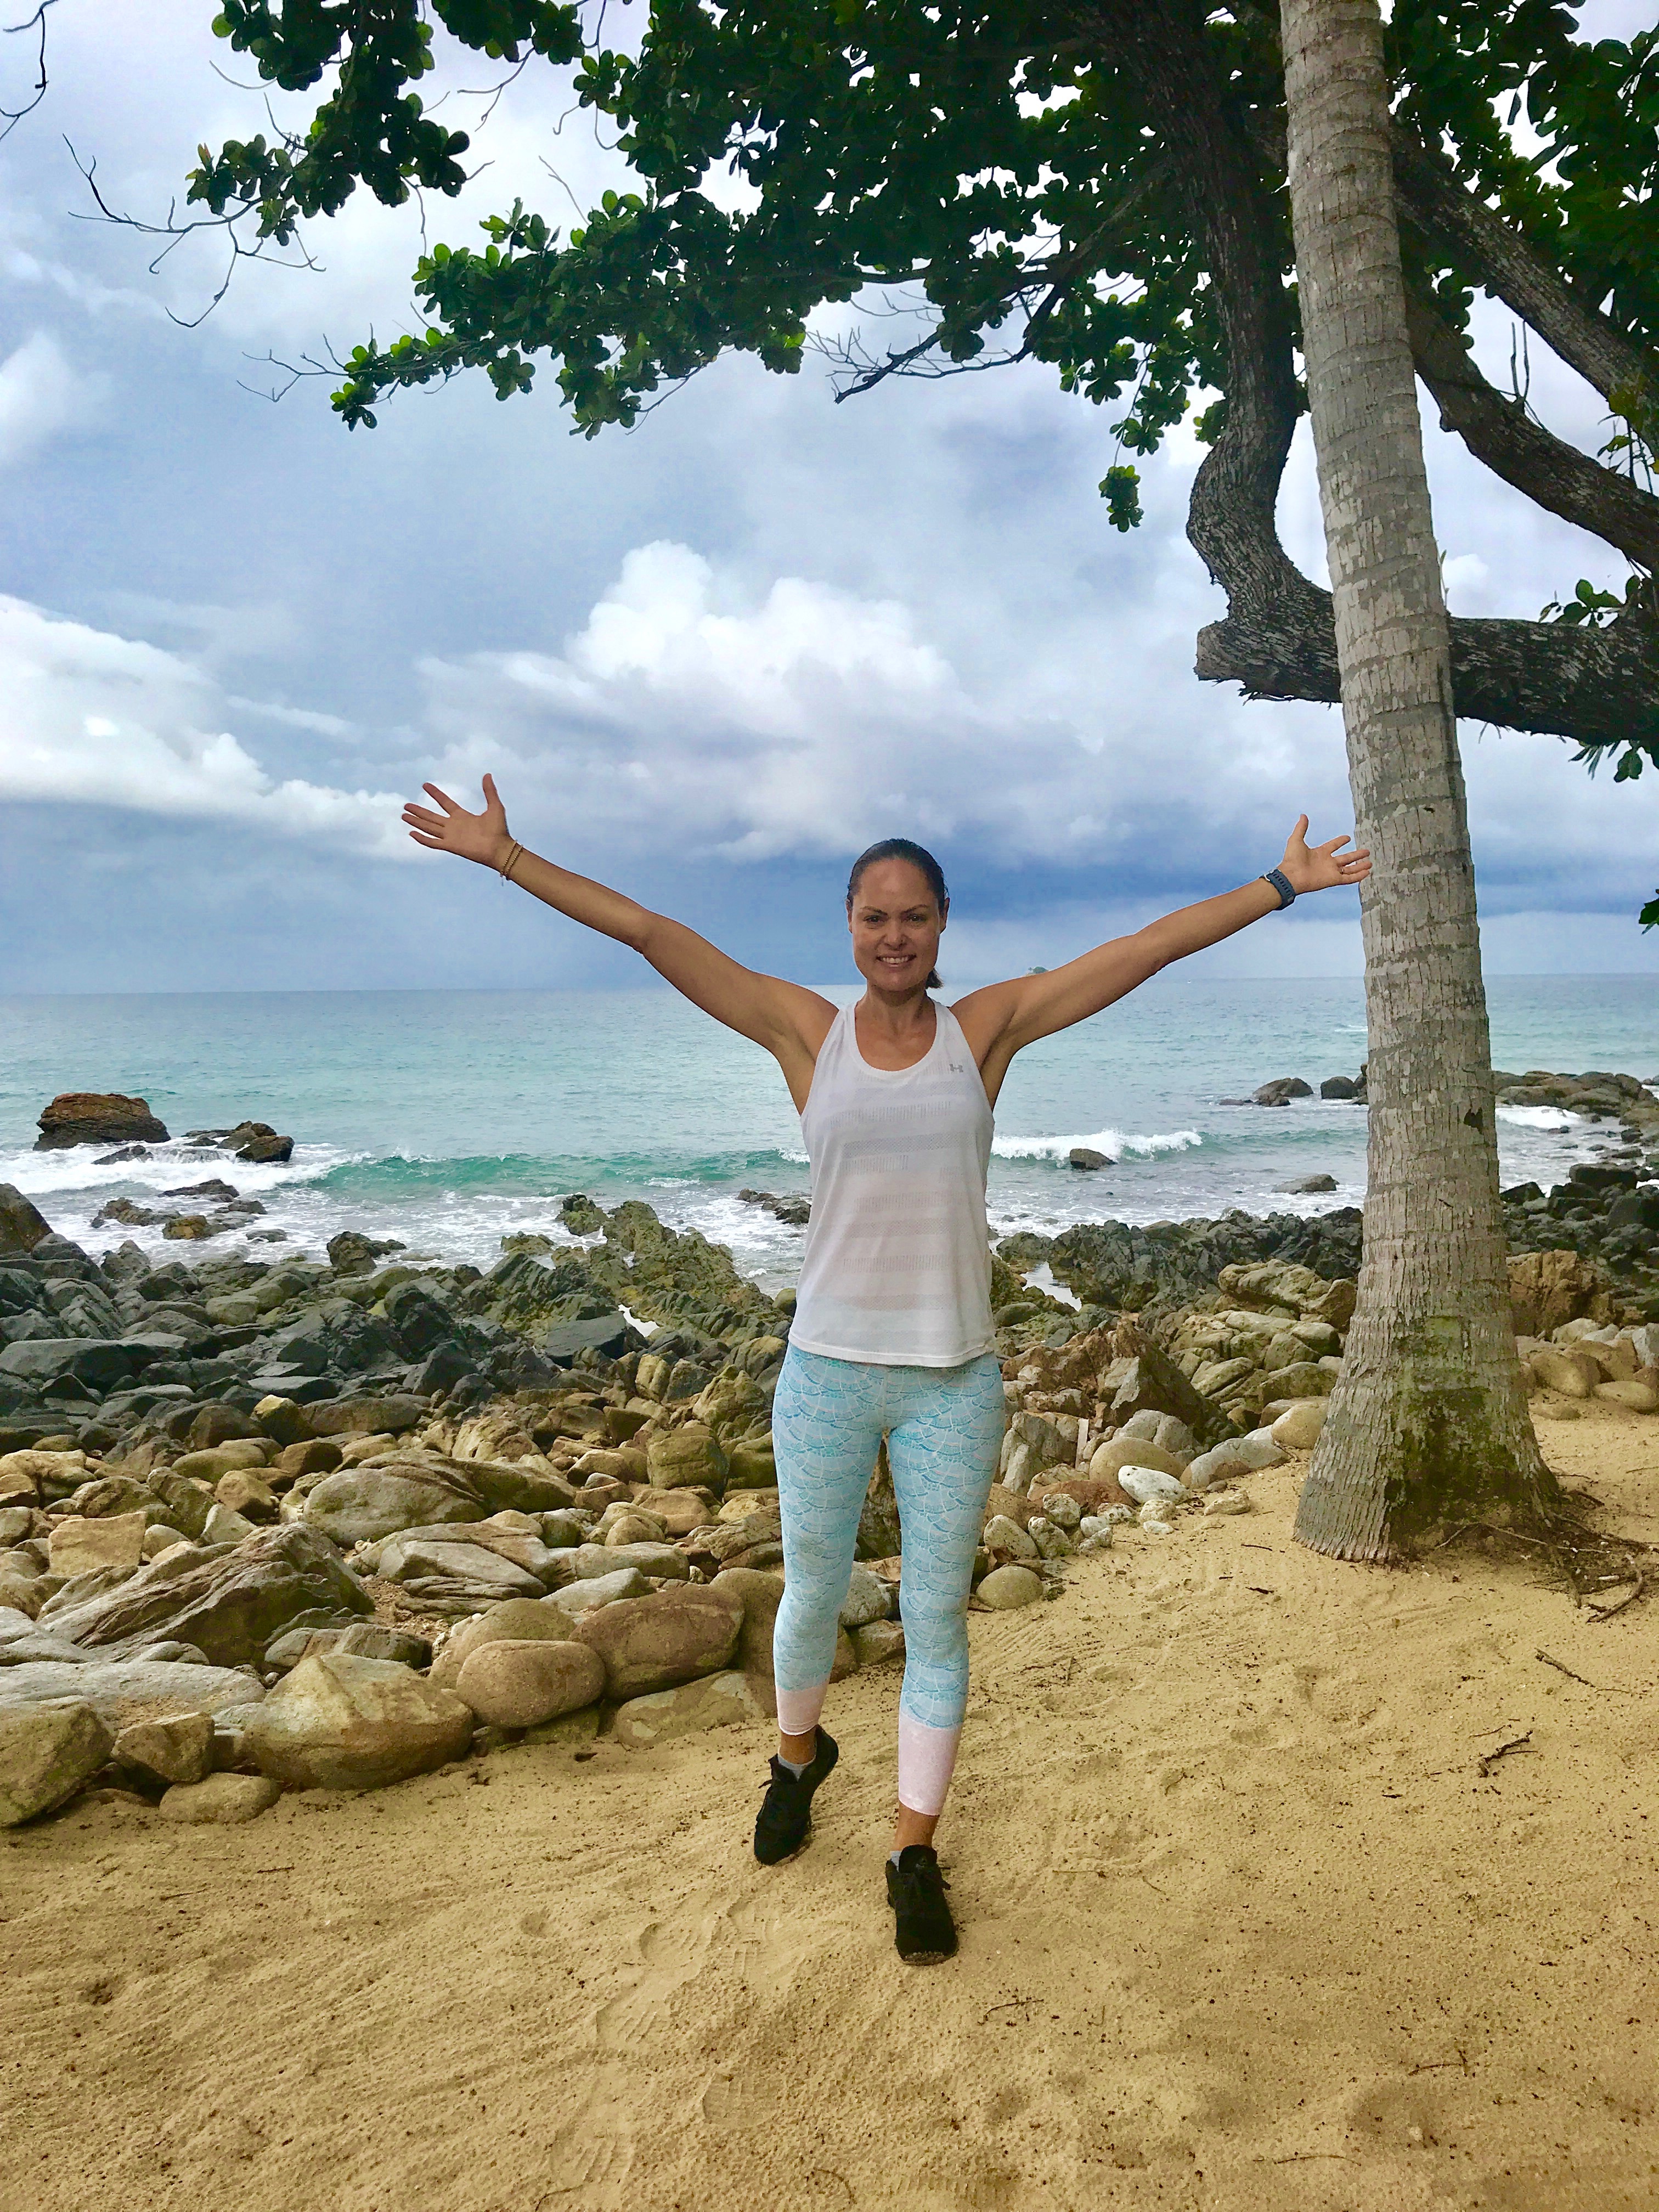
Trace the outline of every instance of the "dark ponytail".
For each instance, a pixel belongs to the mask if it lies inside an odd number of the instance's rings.
[[[849,874],[847,892],[847,905],[849,915],[862,874],[870,866],[890,860],[903,860],[916,868],[925,878],[943,919],[948,910],[949,892],[939,860],[923,847],[902,836],[882,840],[866,849],[854,862]],[[936,969],[931,971],[925,988],[929,990],[942,988],[942,981]]]

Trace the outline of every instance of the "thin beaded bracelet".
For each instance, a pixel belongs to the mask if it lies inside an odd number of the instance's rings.
[[[525,849],[518,841],[514,841],[506,860],[499,866],[498,872],[504,884],[512,882],[512,871],[520,857],[523,856]]]

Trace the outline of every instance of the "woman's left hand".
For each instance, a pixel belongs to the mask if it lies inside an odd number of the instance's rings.
[[[1344,854],[1339,849],[1351,842],[1346,834],[1310,847],[1305,839],[1310,818],[1304,814],[1299,817],[1288,841],[1280,866],[1297,894],[1359,884],[1370,874],[1371,865],[1368,850],[1363,848]]]

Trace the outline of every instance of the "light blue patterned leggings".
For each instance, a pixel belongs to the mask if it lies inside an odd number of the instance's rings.
[[[775,1623],[774,1655],[780,1727],[788,1735],[805,1735],[817,1724],[833,1662],[839,1613],[848,1588],[860,1517],[881,1440],[884,1435],[904,1538],[900,1600],[907,1651],[899,1717],[899,1800],[912,1810],[936,1814],[947,1790],[968,1695],[968,1649],[965,1613],[988,1492],[994,1478],[1006,1423],[1000,1362],[992,1353],[956,1368],[888,1366],[824,1357],[790,1348],[774,1397],[773,1432],[780,1491],[787,1587]]]

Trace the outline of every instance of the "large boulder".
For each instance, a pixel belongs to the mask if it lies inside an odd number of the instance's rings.
[[[397,1662],[330,1653],[307,1657],[246,1717],[242,1747],[264,1775],[301,1787],[362,1789],[380,1787],[441,1766],[465,1753],[474,1726],[472,1711],[459,1697]]]
[[[775,1618],[784,1594],[784,1577],[780,1571],[737,1566],[720,1572],[710,1587],[736,1597],[742,1604],[742,1619],[735,1662],[743,1673],[769,1681],[774,1678],[773,1647]]]
[[[415,1427],[428,1413],[425,1401],[410,1395],[391,1394],[381,1396],[356,1395],[315,1401],[305,1408],[310,1431],[317,1437],[345,1435],[400,1435]]]
[[[1514,1328],[1517,1334],[1545,1338],[1567,1322],[1589,1315],[1605,1284],[1595,1265],[1571,1250],[1559,1249],[1513,1255],[1508,1261],[1509,1287]]]
[[[613,1739],[628,1749],[650,1749],[680,1736],[734,1723],[761,1720],[766,1717],[744,1673],[732,1670],[628,1700],[618,1708],[612,1724]]]
[[[55,1337],[36,1338],[9,1342],[0,1353],[0,1374],[17,1381],[49,1382],[67,1376],[102,1393],[129,1381],[136,1369],[148,1364],[150,1348],[125,1340]],[[179,1343],[173,1339],[167,1343],[167,1356],[176,1356]]]
[[[1255,1311],[1279,1306],[1345,1331],[1352,1317],[1358,1285],[1352,1279],[1326,1279],[1307,1267],[1281,1260],[1254,1264],[1234,1264],[1220,1269],[1217,1287],[1237,1305]]]
[[[150,1112],[147,1100],[121,1094],[68,1093],[56,1097],[40,1115],[36,1150],[55,1150],[86,1144],[112,1144],[166,1142],[169,1137],[165,1125]]]
[[[427,1538],[395,1538],[383,1548],[379,1571],[386,1579],[407,1586],[413,1595],[439,1597],[446,1612],[462,1599],[476,1607],[514,1596],[538,1597],[544,1588],[539,1577],[486,1546],[463,1542],[448,1543]]]
[[[694,1421],[678,1429],[653,1434],[647,1448],[647,1462],[651,1486],[665,1490],[684,1487],[702,1487],[718,1493],[726,1485],[729,1465],[726,1452],[708,1428]]]
[[[307,1525],[341,1547],[379,1540],[408,1528],[478,1521],[489,1510],[477,1486],[457,1470],[410,1462],[341,1469],[328,1474],[307,1494],[295,1511]]]
[[[200,1781],[212,1770],[215,1732],[211,1716],[198,1711],[133,1723],[121,1729],[114,1741],[114,1762],[164,1783],[192,1784]]]
[[[668,1687],[728,1668],[736,1651],[744,1620],[744,1605],[736,1593],[720,1590],[718,1579],[708,1586],[690,1585],[591,1610],[578,1621],[573,1633],[599,1653],[605,1666],[606,1695],[617,1701]]]
[[[183,1551],[156,1560],[110,1589],[52,1615],[52,1630],[85,1648],[123,1647],[131,1652],[159,1640],[192,1644],[219,1667],[257,1663],[280,1630],[301,1613],[317,1610],[347,1615],[372,1613],[373,1599],[327,1540],[303,1524],[293,1523],[258,1531],[227,1552]]]
[[[146,1518],[142,1511],[88,1519],[76,1515],[64,1516],[54,1523],[49,1540],[51,1572],[69,1578],[109,1566],[136,1567],[140,1563]]]
[[[564,1612],[542,1600],[527,1597],[512,1597],[492,1605],[488,1611],[459,1625],[447,1638],[431,1667],[429,1679],[442,1686],[453,1687],[467,1659],[484,1644],[497,1641],[564,1642],[571,1637],[571,1622]]]
[[[0,1707],[76,1700],[91,1705],[112,1729],[119,1730],[137,1721],[192,1713],[216,1713],[230,1706],[258,1702],[264,1693],[256,1677],[241,1670],[167,1659],[123,1659],[69,1662],[44,1660],[0,1668]]]
[[[1213,1419],[1210,1407],[1180,1368],[1159,1348],[1148,1344],[1131,1358],[1119,1378],[1110,1408],[1111,1418],[1121,1426],[1134,1413],[1146,1410],[1178,1416],[1195,1434],[1203,1434]]]
[[[464,1661],[456,1680],[456,1692],[482,1721],[501,1727],[534,1727],[596,1701],[605,1691],[607,1673],[599,1653],[584,1642],[537,1639],[497,1639],[484,1643]]]
[[[27,1198],[13,1185],[0,1182],[0,1256],[24,1255],[31,1252],[51,1232],[49,1224]]]
[[[0,1705],[0,1826],[10,1827],[64,1803],[106,1763],[114,1738],[112,1729],[86,1702],[62,1702],[46,1705]]]

